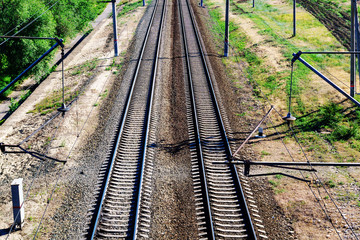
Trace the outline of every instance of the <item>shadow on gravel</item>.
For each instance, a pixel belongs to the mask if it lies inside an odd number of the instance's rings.
[[[11,227],[4,229],[0,229],[0,236],[8,235]],[[13,230],[13,232],[15,231],[17,230]]]
[[[164,150],[170,153],[176,153],[181,150],[189,146],[189,140],[184,140],[186,141],[178,142],[180,143],[171,144],[153,143],[149,145],[148,146],[148,147],[155,148],[159,148]]]

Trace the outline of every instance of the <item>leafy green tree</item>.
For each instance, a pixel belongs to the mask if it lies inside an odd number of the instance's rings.
[[[28,40],[24,39],[14,40],[10,39],[0,47],[0,65],[0,76],[9,76],[13,77],[26,68],[50,47],[53,43],[46,40]],[[14,31],[9,34],[13,34],[29,23],[33,20],[32,16],[44,11],[48,8],[42,0],[29,0],[25,1],[19,0],[14,0],[10,1],[4,1],[0,2],[0,8],[3,12],[0,16],[0,33],[6,33],[10,27],[17,26]],[[56,23],[51,11],[47,11],[34,23],[30,25],[17,35],[25,36],[52,37],[56,32]],[[38,72],[45,68],[49,59],[40,63],[35,69],[34,73]],[[19,27],[20,23],[25,23],[20,26]]]
[[[88,26],[89,22],[95,18],[104,8],[104,3],[99,4],[96,0],[62,0],[50,8],[55,1],[43,0],[0,0],[0,35],[3,35],[15,27],[14,31],[8,34],[12,35],[24,27],[29,24],[18,36],[53,37],[57,37],[65,39],[74,36]],[[47,40],[28,40],[22,39],[20,40],[9,40],[0,46],[0,87],[4,86],[50,48],[56,42]],[[49,56],[38,64],[31,73],[40,75],[48,69],[48,64],[52,56]],[[40,17],[31,24],[30,23],[38,17]],[[0,43],[6,39],[0,39]]]

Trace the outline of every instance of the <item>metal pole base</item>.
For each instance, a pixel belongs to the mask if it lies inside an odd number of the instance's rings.
[[[295,121],[296,119],[296,117],[292,116],[290,112],[289,111],[287,115],[282,118],[290,123]]]
[[[70,108],[66,107],[67,106],[63,103],[61,107],[57,109],[59,112],[66,112],[70,110]]]
[[[266,135],[256,135],[255,138],[266,138]]]

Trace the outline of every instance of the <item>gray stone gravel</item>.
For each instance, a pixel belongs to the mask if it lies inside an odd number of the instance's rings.
[[[111,147],[111,142],[114,137],[114,130],[119,123],[119,120],[124,107],[125,100],[136,64],[136,62],[152,11],[154,3],[151,3],[148,7],[138,26],[130,48],[127,55],[125,63],[122,69],[123,73],[114,83],[110,91],[108,99],[102,104],[101,109],[102,114],[99,117],[99,123],[94,134],[89,139],[82,151],[82,156],[78,161],[78,166],[68,170],[63,175],[63,184],[67,186],[66,196],[62,205],[58,209],[53,217],[54,224],[51,239],[79,239],[84,230],[86,223],[85,221],[87,212],[93,198],[94,187],[96,183],[99,170]]]

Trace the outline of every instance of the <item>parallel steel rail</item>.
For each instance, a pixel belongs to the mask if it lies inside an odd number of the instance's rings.
[[[238,173],[234,165],[224,166],[220,168],[211,164],[215,159],[209,160],[216,157],[216,160],[226,159],[230,159],[232,155],[231,150],[216,97],[210,73],[207,64],[197,28],[191,8],[188,0],[178,0],[179,12],[182,28],[183,44],[186,57],[186,64],[191,106],[194,135],[197,153],[196,153],[199,167],[197,169],[201,184],[202,199],[203,205],[202,211],[204,216],[199,217],[199,219],[204,219],[206,227],[202,227],[202,223],[200,223],[199,231],[200,236],[208,239],[223,238],[235,238],[257,239]],[[231,189],[235,189],[236,199],[230,195]],[[228,172],[232,179],[228,179],[226,172]],[[195,182],[195,191],[197,192],[198,185]],[[196,46],[191,38],[196,39]],[[225,183],[226,180],[230,180],[231,184]],[[213,133],[215,128],[218,133]],[[209,96],[203,93],[207,91]],[[202,87],[195,87],[202,84]],[[236,218],[241,216],[241,220]],[[193,71],[196,67],[196,73]],[[205,82],[199,83],[205,79]],[[190,49],[188,45],[192,45]],[[199,80],[202,76],[203,80]],[[221,171],[225,171],[222,175]]]
[[[149,134],[149,130],[153,101],[161,37],[166,6],[166,0],[157,0],[152,14],[141,49],[135,71],[132,79],[131,86],[128,92],[125,105],[109,159],[109,163],[105,172],[105,177],[98,195],[101,196],[97,202],[95,208],[95,212],[91,220],[89,233],[87,239],[93,239],[99,236],[102,238],[117,238],[136,239],[137,237],[143,186],[144,170]],[[144,63],[143,59],[148,60],[150,55],[154,56],[151,63]],[[127,220],[119,220],[121,214],[127,215]],[[134,177],[132,179],[123,173],[129,174]],[[156,42],[155,48],[151,46],[152,42]],[[125,224],[129,229],[121,229]],[[108,212],[108,219],[105,219],[106,213],[104,211]],[[115,224],[122,224],[120,228]],[[149,72],[149,67],[152,63],[151,69]],[[119,199],[113,199],[117,195]],[[131,201],[126,204],[130,197]],[[147,78],[150,82],[145,82]],[[138,127],[134,131],[134,126]],[[112,198],[108,200],[109,195]]]

